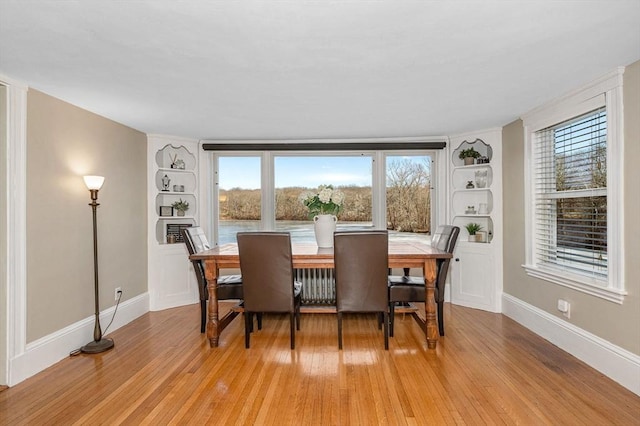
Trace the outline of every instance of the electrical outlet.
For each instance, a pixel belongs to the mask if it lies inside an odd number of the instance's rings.
[[[565,317],[570,318],[570,303],[567,301],[559,298],[557,307],[558,309]]]
[[[121,287],[116,287],[118,288],[115,288],[114,300],[117,301],[118,301],[119,297],[121,297],[122,291]]]

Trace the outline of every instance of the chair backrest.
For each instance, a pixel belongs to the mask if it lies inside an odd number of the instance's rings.
[[[197,226],[193,227],[189,227],[182,230],[182,235],[189,254],[190,255],[204,251],[210,248],[208,241],[201,227]],[[200,300],[204,300],[208,299],[207,285],[204,268],[201,261],[197,260],[191,260],[198,283],[198,287],[200,295]]]
[[[444,226],[439,226],[435,234],[433,235],[431,245],[434,247],[452,254],[459,234],[460,228],[456,226],[446,225],[442,225]]]
[[[438,228],[432,239],[432,246],[449,253],[453,253],[456,245],[460,230],[458,226],[444,225]],[[438,284],[437,282],[438,288],[444,289],[444,286],[450,262],[450,259],[446,259],[438,264]]]
[[[243,277],[244,297],[244,306],[246,311],[253,312],[294,312],[294,277],[290,234],[286,232],[239,232],[237,236],[241,272]]]
[[[211,248],[204,232],[202,228],[198,226],[194,226],[183,229],[183,238],[184,240],[190,255],[201,252],[207,250]]]
[[[334,232],[334,250],[336,293],[336,306],[338,312],[373,312],[386,311],[388,304],[388,231],[375,230],[373,231]]]

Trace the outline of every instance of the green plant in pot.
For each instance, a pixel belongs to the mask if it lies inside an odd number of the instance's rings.
[[[469,235],[468,241],[472,242],[476,242],[477,241],[477,237],[476,233],[482,229],[481,225],[477,223],[470,223],[465,226],[465,227]]]
[[[475,159],[481,157],[480,153],[476,151],[473,147],[469,147],[471,148],[461,150],[458,157],[464,161],[464,165],[473,165]]]
[[[177,215],[180,216],[185,216],[185,212],[189,209],[189,203],[180,199],[180,200],[173,203],[172,206],[177,211]]]

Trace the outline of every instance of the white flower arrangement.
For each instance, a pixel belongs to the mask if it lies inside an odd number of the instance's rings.
[[[334,189],[332,185],[321,185],[317,192],[307,191],[300,194],[299,199],[309,210],[309,217],[312,218],[317,215],[324,214],[328,214],[337,215],[342,210],[345,196],[343,192],[337,189]]]

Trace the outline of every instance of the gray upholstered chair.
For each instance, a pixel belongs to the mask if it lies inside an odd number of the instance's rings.
[[[338,341],[339,349],[342,349],[342,321],[343,313],[375,312],[383,318],[382,323],[384,327],[384,341],[385,349],[388,349],[388,237],[388,231],[350,231],[350,232],[334,232],[334,250],[337,318],[338,322]]]
[[[250,348],[250,334],[253,328],[253,313],[288,313],[290,317],[290,335],[291,349],[295,349],[295,329],[300,329],[300,309],[302,284],[295,281],[294,275],[290,234],[286,232],[239,232],[237,236],[241,271],[243,279],[245,326],[245,347]]]
[[[389,276],[389,307],[390,329],[389,333],[393,338],[394,330],[394,321],[395,307],[397,303],[420,302],[425,302],[425,282],[424,277],[410,277],[407,270],[404,276]],[[444,336],[444,316],[443,312],[445,283],[451,259],[439,260],[437,266],[437,274],[435,286],[435,301],[437,305],[437,312],[439,331],[440,336]],[[445,225],[438,228],[432,239],[432,246],[453,254],[458,237],[460,229],[456,226]]]
[[[218,278],[218,300],[230,300],[235,299],[242,300],[243,296],[242,279],[241,275],[223,275]],[[196,275],[200,299],[201,315],[201,333],[205,332],[207,309],[206,309],[209,296],[207,282],[205,277],[204,264],[199,260],[191,260]],[[190,255],[204,251],[210,248],[208,241],[201,227],[195,226],[182,230],[182,235],[189,254]]]

